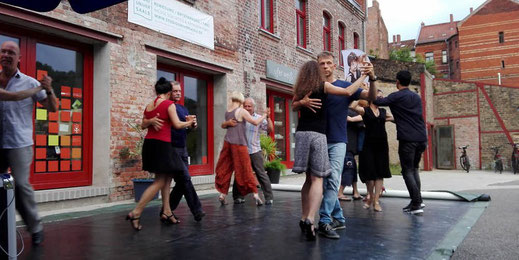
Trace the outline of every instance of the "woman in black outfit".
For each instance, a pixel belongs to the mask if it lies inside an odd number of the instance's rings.
[[[369,106],[364,108],[357,106],[354,108],[362,116],[365,127],[365,138],[363,148],[359,155],[359,175],[362,182],[366,184],[369,198],[365,201],[364,208],[368,209],[372,206],[375,212],[382,212],[379,200],[383,185],[383,178],[391,178],[391,173],[389,167],[389,161],[387,135],[385,128],[385,121],[393,121],[392,115],[383,108],[382,109],[370,102]],[[382,96],[380,89],[377,96]]]

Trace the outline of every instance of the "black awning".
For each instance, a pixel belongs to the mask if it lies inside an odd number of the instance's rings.
[[[78,13],[82,14],[102,9],[128,0],[68,0],[73,10]],[[62,0],[0,0],[0,2],[24,8],[39,12],[46,12],[54,10],[59,4]]]

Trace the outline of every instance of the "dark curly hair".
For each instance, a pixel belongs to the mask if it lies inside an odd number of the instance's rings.
[[[307,94],[311,92],[317,92],[322,86],[323,81],[321,77],[318,64],[316,60],[312,60],[307,62],[300,68],[294,88],[294,92],[295,100],[299,100],[303,98]]]
[[[155,86],[155,90],[157,95],[164,94],[172,91],[172,86],[171,82],[167,80],[163,77],[162,77],[156,82]]]

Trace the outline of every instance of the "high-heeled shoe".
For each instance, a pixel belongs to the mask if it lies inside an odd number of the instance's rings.
[[[374,202],[373,206],[373,210],[376,212],[382,212],[382,209],[379,202]]]
[[[305,222],[304,220],[300,220],[299,222],[299,226],[301,230],[302,234],[305,234],[306,233],[305,226]]]
[[[225,195],[221,194],[220,195],[218,198],[218,199],[223,207],[223,205],[227,205],[227,202],[225,200]]]
[[[263,201],[258,197],[254,197],[256,206],[262,206],[263,205]]]
[[[140,217],[135,217],[134,218],[133,213],[130,212],[126,217],[126,221],[130,221],[130,224],[134,230],[139,231],[143,228],[142,227],[140,224]]]
[[[173,211],[172,214],[172,216],[176,219],[180,221],[180,218],[175,215]],[[159,213],[159,217],[163,217],[161,216],[165,213],[163,213],[163,209],[161,209]]]
[[[370,199],[369,199],[367,200],[366,200],[363,206],[364,209],[369,209],[371,207],[371,203],[372,203]]]
[[[383,185],[380,193],[379,196],[382,196],[384,192],[385,194],[386,192],[386,190],[384,186]]]
[[[175,219],[174,214],[170,215],[169,216],[164,213],[163,212],[160,218],[161,222],[165,224],[171,224],[171,225],[175,224],[179,224],[180,222],[176,217]],[[162,216],[164,216],[167,218],[162,218]],[[174,219],[176,220],[173,220]]]
[[[313,223],[308,219],[306,219],[304,223],[305,227],[305,231],[306,239],[310,241],[312,241],[316,239],[316,232]]]

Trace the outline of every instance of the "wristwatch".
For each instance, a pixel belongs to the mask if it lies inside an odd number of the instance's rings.
[[[53,92],[51,91],[46,91],[46,94],[49,96],[53,94]]]
[[[377,81],[378,77],[376,76],[375,75],[372,79],[370,76],[369,81]]]

